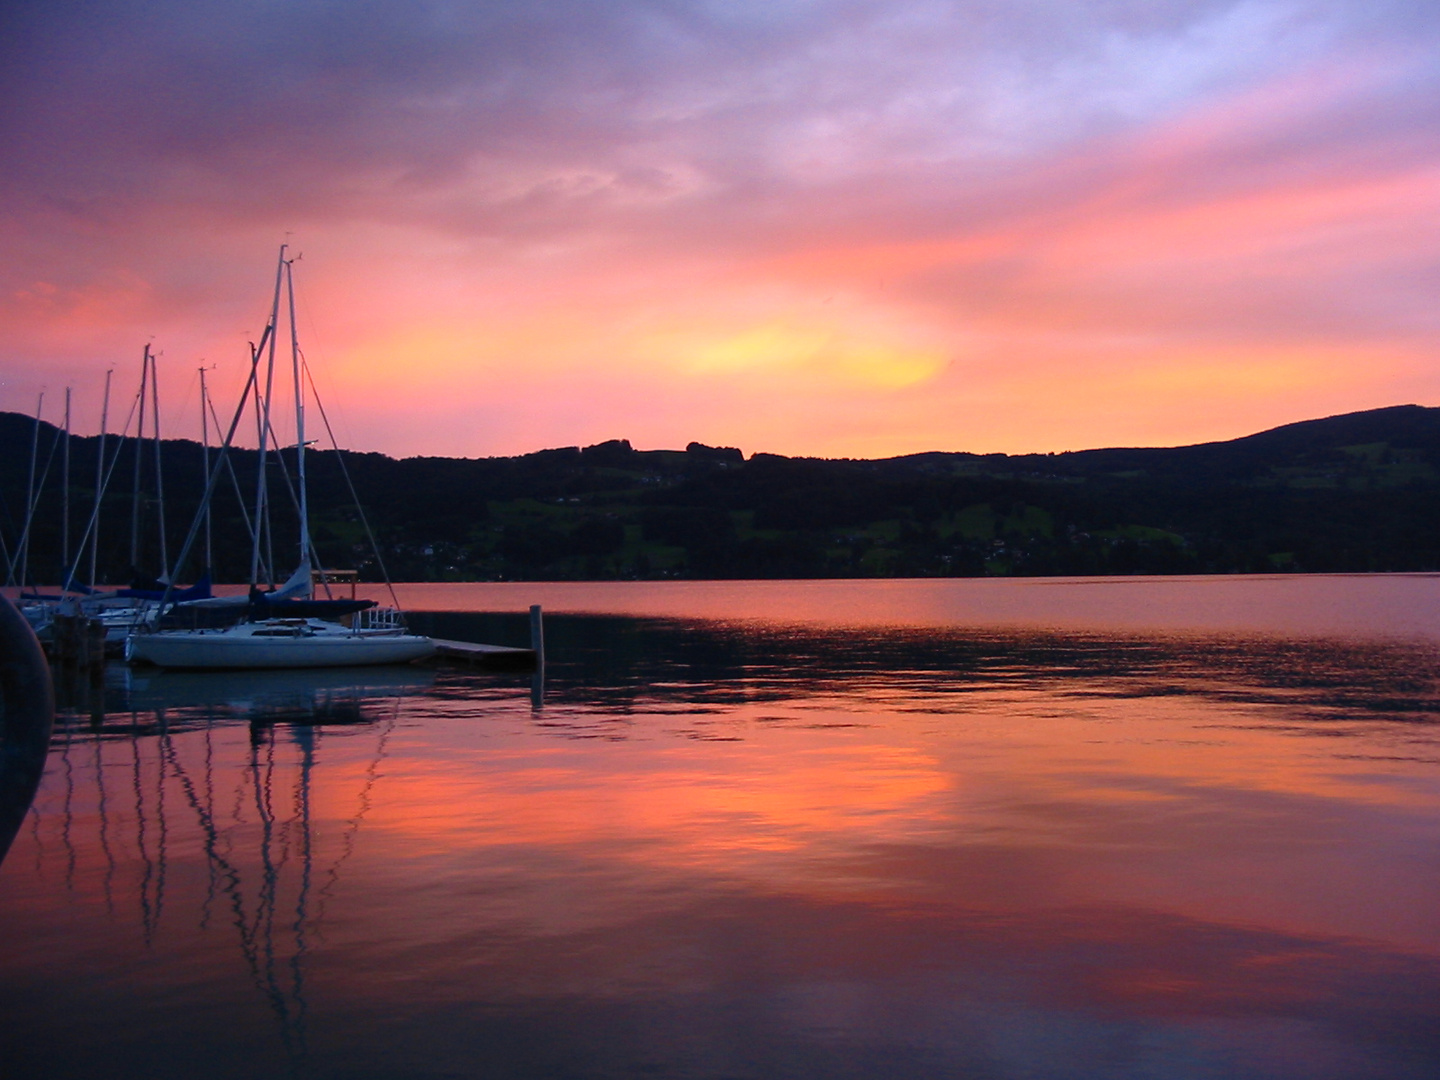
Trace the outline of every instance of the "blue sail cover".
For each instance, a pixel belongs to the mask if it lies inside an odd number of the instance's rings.
[[[137,578],[128,589],[119,590],[116,595],[123,598],[133,598],[159,601],[165,598],[166,587],[163,583],[153,579],[141,579]],[[171,590],[170,596],[173,601],[179,602],[209,599],[212,595],[212,583],[208,570],[193,586],[184,589],[178,588]]]
[[[377,601],[362,599],[339,599],[327,600],[305,599],[271,599],[269,594],[252,595],[248,611],[248,618],[255,622],[268,618],[291,617],[333,619],[377,606]]]
[[[279,617],[312,617],[332,619],[376,606],[373,600],[332,599],[322,600],[313,599],[313,584],[310,564],[306,559],[285,583],[273,591],[265,592],[252,586],[248,599],[248,618],[252,620]]]

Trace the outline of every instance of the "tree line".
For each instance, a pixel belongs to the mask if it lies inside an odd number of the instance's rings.
[[[516,580],[1414,571],[1440,568],[1440,409],[1399,406],[1290,425],[1240,439],[1189,447],[1112,449],[1037,455],[928,453],[878,460],[795,458],[691,444],[684,450],[637,451],[625,440],[504,457],[464,459],[347,453],[344,462],[364,507],[357,509],[335,453],[307,454],[313,539],[323,563],[399,580]],[[27,491],[39,490],[28,536],[30,580],[57,583],[64,554],[87,581],[89,554],[78,547],[95,502],[95,437],[70,439],[69,527],[56,464],[62,433],[18,414],[0,414],[0,539],[11,562],[26,528]],[[120,450],[98,516],[97,580],[111,585],[162,572],[161,543],[172,564],[204,491],[204,449],[186,439],[163,442],[164,532],[152,450],[111,438],[106,458]],[[259,464],[254,451],[233,450],[212,505],[210,561],[216,580],[249,580],[254,489]],[[266,465],[273,512],[262,545],[271,577],[286,575],[299,557],[291,449]],[[50,462],[43,486],[29,482],[32,444],[40,447],[36,475]],[[193,581],[205,563],[203,542],[181,577]]]

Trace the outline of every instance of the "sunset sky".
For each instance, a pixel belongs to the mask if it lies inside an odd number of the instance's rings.
[[[623,0],[521,3],[152,1],[15,2],[0,16],[0,408],[30,413],[42,388],[51,421],[72,385],[77,432],[96,430],[104,371],[113,366],[122,418],[147,341],[160,352],[166,433],[197,435],[196,368],[209,363],[222,412],[240,389],[248,349],[263,327],[279,243],[294,250],[301,340],[345,445],[395,454],[490,455],[627,437],[639,448],[682,447],[690,440],[780,453],[870,457],[926,450],[1039,451],[1225,439],[1286,422],[1396,403],[1440,404],[1440,3],[1379,0]]]

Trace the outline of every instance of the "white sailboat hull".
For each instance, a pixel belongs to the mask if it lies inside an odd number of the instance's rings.
[[[393,632],[356,632],[340,626],[311,620],[278,620],[216,630],[170,631],[134,635],[127,640],[126,655],[131,662],[144,662],[167,668],[215,669],[314,668],[407,663],[434,655],[435,647],[429,637]]]

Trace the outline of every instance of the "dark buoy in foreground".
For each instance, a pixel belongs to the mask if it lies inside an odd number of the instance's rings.
[[[54,716],[54,696],[48,663],[30,625],[9,600],[0,595],[0,862],[6,854],[30,807],[43,772]]]

